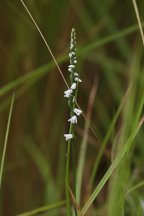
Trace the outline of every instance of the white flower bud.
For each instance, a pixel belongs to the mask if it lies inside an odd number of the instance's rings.
[[[72,90],[76,89],[76,83],[74,83],[71,85],[71,89],[74,89]]]
[[[78,72],[77,74],[75,71],[74,76],[78,76]]]
[[[67,67],[71,68],[75,68],[75,65],[70,65]]]
[[[69,72],[73,72],[73,69],[72,68],[68,68],[68,70]]]
[[[68,122],[72,122],[70,123],[74,124],[76,123],[77,125],[77,116],[75,115],[69,119]]]
[[[67,89],[69,90],[64,91],[64,97],[69,98],[69,97],[72,93],[72,89]]]
[[[77,77],[76,76],[75,81],[82,82],[82,80]]]
[[[66,141],[73,138],[73,135],[71,134],[64,134],[64,136],[66,139]]]
[[[74,111],[75,114],[79,116],[81,115],[82,111],[79,109],[75,108]]]
[[[72,54],[70,52],[69,55],[70,59],[72,56]]]

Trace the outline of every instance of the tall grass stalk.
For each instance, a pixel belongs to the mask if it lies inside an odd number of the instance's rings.
[[[142,24],[139,13],[137,5],[136,0],[132,0],[134,7],[137,19],[140,31],[143,44],[144,47],[144,34],[142,26]]]

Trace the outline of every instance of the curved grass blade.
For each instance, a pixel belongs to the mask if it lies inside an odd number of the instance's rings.
[[[27,216],[36,215],[43,212],[57,208],[61,206],[65,205],[66,201],[65,200],[57,203],[56,203],[41,207],[33,210],[25,213],[19,214],[16,216]]]
[[[5,157],[6,151],[8,139],[9,132],[11,119],[12,115],[13,106],[15,97],[15,91],[13,94],[11,103],[10,108],[8,120],[6,131],[4,144],[2,156],[0,168],[0,190],[1,188],[2,180],[3,172]]]
[[[144,186],[144,181],[141,182],[135,185],[128,190],[126,194],[128,194],[141,187]]]
[[[140,31],[143,44],[144,46],[144,34],[141,21],[138,8],[137,5],[136,0],[132,0],[135,11],[138,23]]]
[[[83,216],[81,212],[81,210],[79,206],[73,193],[69,185],[68,184],[68,188],[72,199],[76,209],[77,209],[78,213],[79,216]]]

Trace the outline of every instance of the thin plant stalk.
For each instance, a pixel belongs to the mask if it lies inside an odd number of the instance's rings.
[[[69,134],[66,134],[64,135],[65,137],[70,136],[70,138],[68,138],[67,154],[66,167],[66,198],[67,214],[68,216],[71,215],[70,200],[70,195],[68,187],[69,183],[70,176],[69,171],[70,173],[70,166],[71,146],[72,143],[72,153],[73,173],[73,184],[74,196],[76,196],[76,172],[75,174],[76,166],[76,138],[74,132],[74,124],[77,123],[77,118],[74,111],[76,107],[77,96],[78,90],[78,83],[81,82],[76,71],[76,63],[77,63],[75,51],[77,49],[75,48],[76,42],[76,36],[75,29],[72,29],[71,36],[70,51],[69,55],[70,59],[70,64],[68,70],[70,73],[71,88],[64,92],[64,97],[67,97],[68,99],[68,103],[70,111],[70,116],[71,118],[67,121],[70,121],[70,125]],[[75,216],[76,214],[77,216],[77,211],[74,205]]]
[[[138,23],[140,31],[143,44],[144,47],[144,34],[142,26],[142,24],[139,13],[137,5],[136,0],[132,0],[135,11]]]

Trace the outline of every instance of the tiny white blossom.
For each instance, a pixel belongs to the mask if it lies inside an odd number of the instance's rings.
[[[71,68],[75,68],[75,65],[70,65],[67,67]]]
[[[70,46],[70,49],[73,49],[74,47],[74,45],[72,43]]]
[[[69,55],[70,59],[72,56],[72,54],[70,52]]]
[[[73,124],[75,124],[76,123],[77,125],[77,116],[75,115],[68,120],[68,121],[72,123]]]
[[[72,68],[68,68],[68,70],[69,72],[73,72],[73,69]]]
[[[75,80],[75,81],[82,82],[82,80],[76,77]]]
[[[75,52],[71,52],[72,55],[75,55]]]
[[[74,76],[78,76],[78,72],[77,74],[75,71]]]
[[[77,60],[74,60],[75,65],[77,62]]]
[[[66,139],[66,141],[73,138],[73,135],[71,134],[64,134],[64,136]]]
[[[74,113],[78,115],[79,117],[81,115],[82,111],[80,109],[74,108]]]
[[[72,90],[73,89],[69,89],[65,91],[64,92],[64,97],[69,98],[70,94],[71,96]]]
[[[72,90],[76,89],[76,83],[74,83],[71,85],[71,89],[74,89]]]

